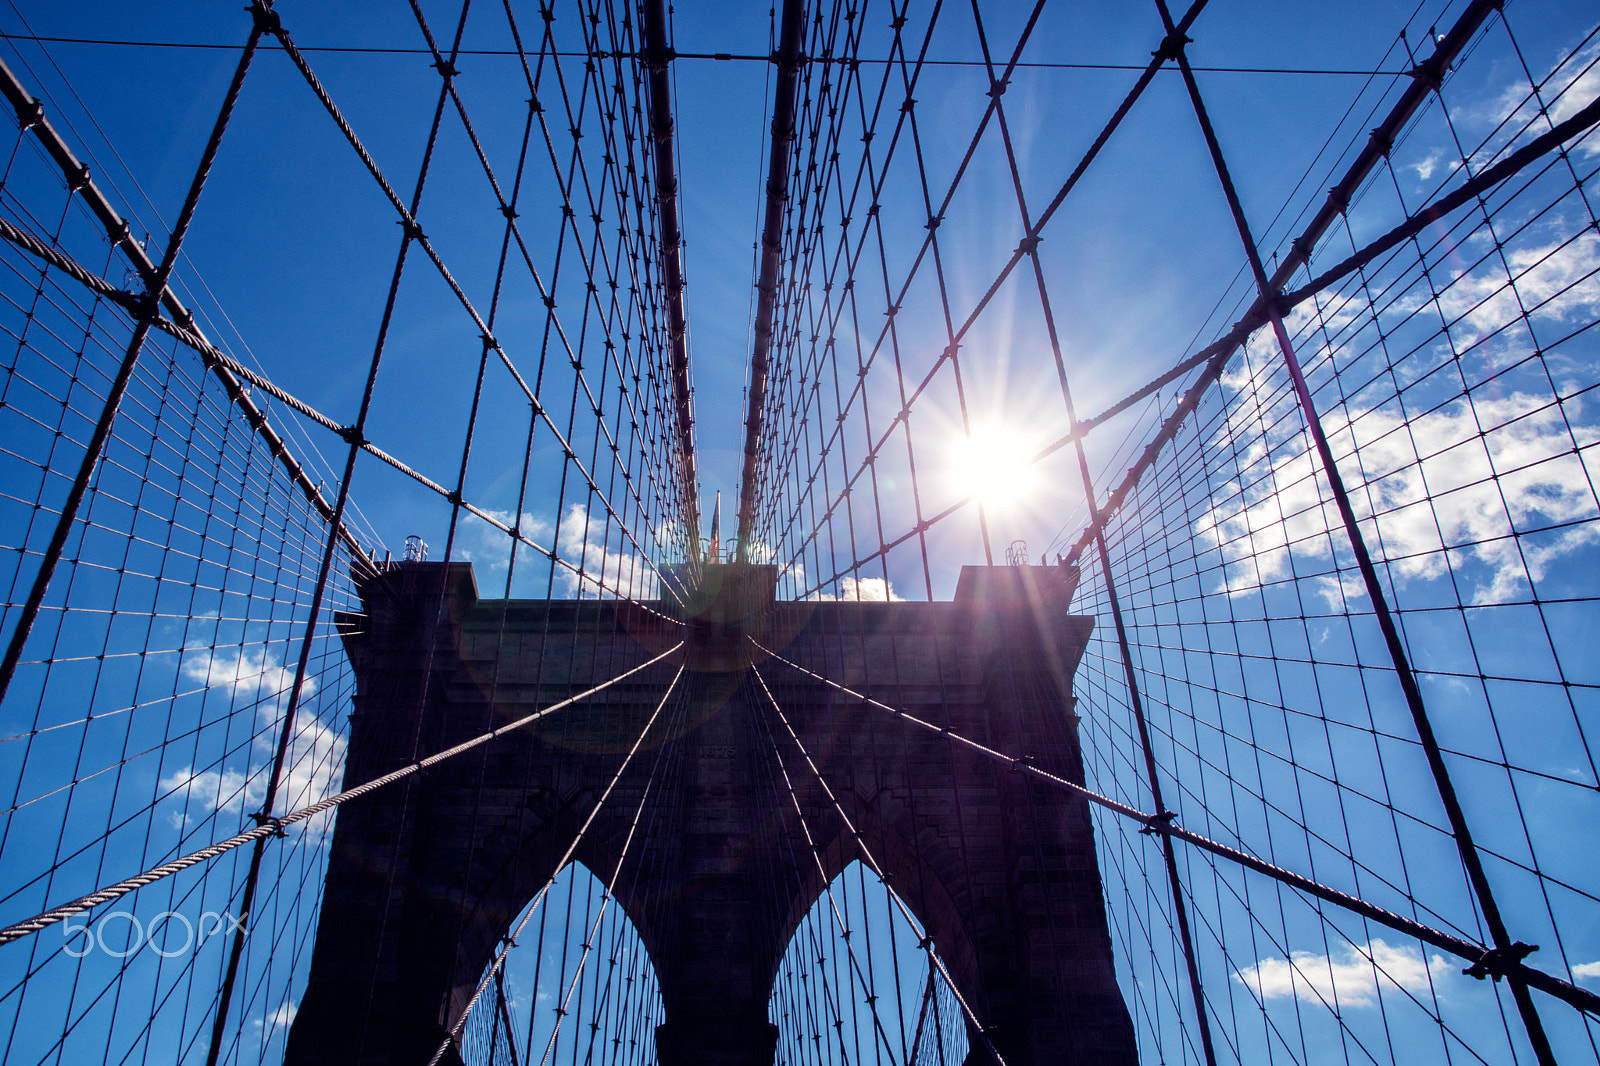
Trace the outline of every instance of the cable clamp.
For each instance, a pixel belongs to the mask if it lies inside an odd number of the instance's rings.
[[[409,239],[420,241],[424,239],[423,231],[419,223],[408,217],[396,221],[401,226],[406,237]]]
[[[280,15],[261,0],[254,0],[246,9],[252,16],[255,28],[264,34],[280,35],[282,31]]]
[[[1021,240],[1017,248],[1017,253],[1026,255],[1032,254],[1037,248],[1042,239],[1039,235],[1030,235]]]
[[[16,107],[21,130],[26,130],[43,122],[44,116],[44,107],[42,101],[35,99],[26,104]]]
[[[253,812],[250,817],[256,822],[258,827],[270,826],[272,830],[270,835],[276,837],[286,837],[286,833],[282,819],[259,812]]]
[[[1029,755],[1021,755],[1010,760],[1010,770],[1014,772],[1032,768],[1034,756]]]
[[[1486,950],[1473,965],[1461,971],[1466,975],[1479,980],[1491,977],[1497,982],[1513,970],[1519,968],[1523,959],[1535,951],[1539,950],[1537,945],[1531,945],[1518,941],[1505,948],[1494,948]]]
[[[441,57],[430,65],[440,73],[442,77],[449,79],[453,78],[459,74],[458,68],[450,61]]]
[[[1176,817],[1176,812],[1170,811],[1165,811],[1145,818],[1145,827],[1139,831],[1141,835],[1153,835],[1162,834],[1164,830],[1170,828]]]
[[[1444,67],[1439,61],[1439,56],[1435,56],[1413,67],[1408,73],[1411,78],[1421,83],[1434,92],[1438,92],[1442,86]]]
[[[351,425],[340,428],[337,432],[340,437],[353,446],[361,447],[369,442],[358,425]]]
[[[1185,45],[1192,42],[1192,38],[1180,33],[1175,33],[1163,39],[1159,48],[1151,53],[1153,57],[1163,62],[1176,59],[1180,56]]]

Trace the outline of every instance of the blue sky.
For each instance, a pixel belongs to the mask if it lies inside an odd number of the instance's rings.
[[[1522,201],[1505,201],[1504,260],[1480,231],[1442,226],[1428,236],[1429,278],[1401,258],[1372,274],[1373,316],[1358,297],[1290,316],[1315,365],[1311,374],[1384,570],[1475,826],[1512,915],[1550,971],[1600,979],[1600,918],[1593,899],[1594,766],[1586,752],[1596,700],[1595,341],[1593,194],[1557,194],[1561,173],[1544,172]],[[1256,337],[1113,530],[1114,564],[1133,623],[1136,658],[1182,821],[1402,910],[1480,936],[1333,508],[1324,499],[1273,348]],[[354,418],[399,238],[394,213],[281,51],[267,46],[255,64],[190,237],[180,277],[217,343],[340,423]],[[1238,241],[1180,79],[1164,71],[1046,231],[1040,251],[1079,415],[1095,413],[1227,329],[1251,297]],[[1308,908],[1190,859],[1205,969],[1241,1056],[1329,1062],[1392,1042],[1393,1057],[1442,1062],[1474,1044],[1489,1062],[1526,1054],[1506,1002],[1393,935]],[[1214,2],[1194,29],[1190,53],[1262,254],[1283,251],[1403,84],[1402,25],[1420,51],[1462,4]],[[771,89],[768,63],[685,58],[673,67],[701,499],[722,489],[727,530],[736,493]],[[16,46],[7,59],[95,157],[97,175],[162,243],[236,60],[233,51],[70,43]],[[613,523],[596,496],[561,488],[568,466],[548,433],[538,433],[521,515],[516,511],[528,417],[507,376],[491,369],[465,497],[576,562],[576,572],[519,560],[518,595],[647,589],[648,565],[670,556],[612,482]],[[1020,69],[1004,99],[1030,207],[1047,203],[1162,36],[1154,5],[1103,3],[1048,7],[1024,59],[1119,69]],[[436,482],[453,486],[479,352],[478,332],[424,262],[412,262],[378,382],[368,437]],[[138,787],[202,776],[215,796],[192,827],[170,806],[153,823],[204,836],[242,816],[261,715],[291,683],[287,617],[177,631],[168,673],[210,689],[237,721],[215,747],[145,773]],[[1460,179],[1458,134],[1473,166],[1504,146],[1495,124],[1521,112],[1517,55],[1495,28],[1446,85],[1453,129],[1435,108],[1419,118],[1384,173],[1367,186],[1327,263]],[[979,321],[961,354],[969,409],[1013,426],[1025,450],[1068,427],[1031,277],[1019,271]],[[1197,1054],[1174,1027],[1190,1008],[1170,943],[1163,880],[1152,844],[1106,821],[1102,862],[1135,1019],[1174,1062]],[[439,85],[426,55],[310,50],[310,61],[386,174],[408,196]],[[503,224],[458,122],[447,120],[419,219],[476,307],[487,308]],[[951,313],[963,317],[1023,235],[1004,154],[984,138],[939,230]],[[0,31],[66,38],[233,45],[249,32],[240,4],[24,4],[0,13]],[[1103,589],[1089,572],[1077,608],[1101,623],[1079,680],[1092,786],[1147,808]],[[773,539],[789,592],[804,591],[916,522],[901,458],[879,468],[879,511],[791,556],[813,513]],[[983,559],[973,509],[822,593],[949,598],[960,565]],[[934,65],[915,89],[925,174],[940,195],[987,102],[980,68]],[[380,551],[416,532],[442,550],[450,509],[435,495],[364,455],[351,496]],[[1059,551],[1083,524],[1084,503],[1071,448],[1040,464],[1030,507],[991,509],[991,540]],[[514,56],[464,55],[458,85],[497,174],[513,168],[527,97]],[[303,48],[417,49],[422,38],[404,6],[283,4],[282,20]],[[683,3],[673,18],[679,52],[761,54],[771,46],[766,6]],[[962,431],[948,372],[921,402],[914,431],[924,515],[967,491],[944,482]],[[1586,4],[1527,0],[1507,9],[1532,74],[1542,79],[1594,26]],[[899,148],[882,196],[886,272],[898,287],[926,220],[910,148]],[[1128,466],[1175,400],[1171,389],[1097,430],[1087,449],[1100,493]],[[918,378],[946,341],[937,290],[922,270],[896,323],[908,379]],[[508,284],[495,332],[525,375],[538,360],[544,309],[527,279]],[[506,538],[470,519],[456,542],[490,596],[506,582]],[[545,272],[557,219],[546,162],[520,223]],[[928,56],[969,61],[979,53],[969,12],[951,8]],[[344,443],[315,427],[290,432],[330,486]],[[874,336],[886,302],[875,250],[862,269],[861,337]],[[476,6],[462,47],[503,49],[504,13]],[[886,353],[867,383],[875,434],[897,404]],[[983,11],[990,48],[1004,56],[1021,27],[1018,6]],[[850,450],[821,463],[833,477],[855,472],[864,436],[857,406],[845,426]],[[336,651],[318,676],[324,720],[342,713]],[[1592,1055],[1592,1040],[1553,1005],[1563,1049]],[[581,302],[569,269],[558,297],[568,329]],[[456,11],[424,3],[436,35],[447,39]],[[570,397],[572,373],[554,358],[549,394]],[[1386,958],[1394,979],[1382,980],[1353,948]],[[53,205],[49,181],[11,193]],[[1342,996],[1342,1031],[1315,993]],[[1298,988],[1287,960],[1305,954]],[[1463,1035],[1441,1037],[1434,1013]]]

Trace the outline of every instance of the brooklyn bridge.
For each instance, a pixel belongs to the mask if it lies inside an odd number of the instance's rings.
[[[277,2],[53,5],[24,0],[0,10],[0,153],[0,1038],[0,1064],[732,1064],[1577,1063],[1600,1053],[1600,559],[1600,23],[1587,5],[1559,0],[1317,3],[777,0],[770,6],[594,0],[413,0],[376,7]]]

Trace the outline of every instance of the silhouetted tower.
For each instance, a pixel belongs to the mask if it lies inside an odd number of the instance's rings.
[[[666,1013],[655,1034],[660,1063],[771,1064],[778,1032],[767,1016],[774,976],[794,931],[830,881],[856,859],[870,857],[916,916],[995,1047],[1010,1064],[1135,1062],[1133,1028],[1117,987],[1088,810],[1082,800],[806,676],[801,667],[937,725],[1082,782],[1071,681],[1094,621],[1065,613],[1076,572],[1054,567],[965,567],[954,602],[773,602],[776,567],[708,564],[685,602],[479,601],[468,564],[397,565],[363,585],[366,619],[344,619],[358,683],[346,779],[360,782],[614,676],[687,638],[677,654],[584,702],[497,741],[479,758],[443,763],[410,789],[379,792],[344,807],[337,822],[314,961],[286,1058],[294,1066],[425,1062],[462,1011],[510,924],[549,877],[682,664],[686,666],[674,719],[646,740],[659,756],[633,762],[581,840],[574,856],[604,880],[617,875],[615,897],[637,928],[656,968]],[[652,776],[658,784],[619,872],[621,845]],[[800,753],[802,745],[836,795],[830,799]],[[973,1032],[973,1062],[988,1057]],[[418,691],[429,660],[433,683]]]

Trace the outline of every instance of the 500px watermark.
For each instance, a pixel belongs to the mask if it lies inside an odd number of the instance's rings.
[[[229,935],[236,931],[246,936],[250,933],[242,920],[230,914],[206,911],[194,922],[182,913],[170,910],[157,913],[147,924],[128,911],[113,911],[75,925],[72,918],[63,919],[64,951],[71,957],[82,958],[97,950],[118,958],[126,958],[146,947],[164,958],[174,958],[196,950],[216,934]]]

